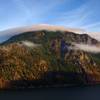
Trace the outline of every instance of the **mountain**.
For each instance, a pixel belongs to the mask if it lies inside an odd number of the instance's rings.
[[[52,38],[62,37],[66,40],[64,41],[73,42],[87,44],[92,44],[93,45],[98,44],[98,41],[95,39],[90,37],[89,35],[85,34],[75,34],[74,32],[66,31],[60,32],[62,31],[49,31],[41,30],[43,31],[39,30],[41,31],[34,31],[24,32],[23,34],[19,34],[11,37],[11,38],[4,42],[3,43],[3,44],[10,43],[14,42],[27,40],[32,42],[41,43],[43,39],[43,37],[46,38],[50,39],[50,38],[54,37]]]
[[[8,29],[0,32],[0,42],[4,41],[13,36],[21,33],[32,31],[46,30],[49,31],[58,31],[56,30],[61,31],[68,31],[82,34],[83,32],[84,34],[85,30],[73,28],[69,28],[61,26],[52,25],[44,24],[38,24],[40,25],[36,25],[26,26],[20,27]]]
[[[14,36],[13,36],[6,41],[1,44],[0,47],[0,88],[24,88],[46,86],[51,86],[76,85],[100,84],[100,54],[98,49],[98,52],[90,52],[84,49],[84,50],[79,47],[77,47],[77,44],[83,45],[87,45],[95,47],[96,49],[100,47],[100,42],[86,34],[77,34],[77,33],[66,30],[60,31],[61,30],[56,31],[52,30],[48,30],[42,29],[44,30],[38,30],[23,32]],[[93,50],[97,51],[94,49],[93,49]]]

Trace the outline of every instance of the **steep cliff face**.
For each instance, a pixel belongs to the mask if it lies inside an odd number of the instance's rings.
[[[97,55],[82,51],[82,50],[71,49],[71,47],[74,47],[73,42],[76,43],[81,43],[85,44],[98,45],[99,43],[98,41],[85,34],[81,35],[70,32],[64,32],[56,31],[58,32],[48,31],[35,31],[33,32],[28,32],[18,35],[14,36],[8,40],[3,43],[0,47],[0,87],[3,88],[17,88],[22,86],[23,87],[37,86],[44,85],[42,86],[48,85],[63,84],[93,84],[100,83],[100,69],[99,62],[98,64],[100,58]]]

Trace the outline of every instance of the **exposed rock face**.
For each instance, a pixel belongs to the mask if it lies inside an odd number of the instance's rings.
[[[85,34],[81,35],[76,34],[71,32],[62,32],[42,31],[37,31],[35,32],[28,32],[15,36],[11,38],[0,46],[0,88],[15,88],[24,87],[37,86],[44,85],[42,86],[48,85],[63,84],[93,84],[100,83],[100,66],[98,60],[99,59],[100,61],[100,58],[93,54],[89,53],[79,50],[70,49],[71,45],[73,47],[74,45],[72,44],[73,42],[78,43],[89,44],[98,45],[99,43],[98,41],[92,38]],[[26,44],[28,45],[23,44],[22,40],[23,41],[30,41]],[[32,43],[34,43],[34,45],[42,45],[40,46],[33,46]],[[29,42],[30,43],[32,44],[30,46]]]
[[[68,40],[69,38],[69,41],[78,43],[89,44],[93,44],[91,45],[96,44],[98,43],[98,41],[92,38],[87,34],[82,34],[78,35],[80,34],[75,34],[71,32],[67,33],[69,32],[65,32],[64,36],[66,39],[66,36]]]

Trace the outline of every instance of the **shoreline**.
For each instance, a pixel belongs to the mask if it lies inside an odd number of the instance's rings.
[[[56,85],[48,86],[50,85],[42,86],[42,85],[37,87],[33,86],[28,87],[24,87],[10,88],[1,88],[0,91],[24,91],[38,89],[49,89],[52,88],[50,89],[54,88],[52,89],[61,88],[70,88],[75,87],[73,88],[78,87],[90,87],[95,86],[93,87],[98,86],[100,86],[100,84],[64,84],[62,85]]]

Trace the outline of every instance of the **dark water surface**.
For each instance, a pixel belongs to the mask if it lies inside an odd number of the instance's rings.
[[[39,89],[23,90],[12,91],[10,90],[11,91],[6,90],[8,91],[0,91],[0,100],[100,100],[100,86],[91,86],[89,87],[75,87],[59,88],[43,88]]]

